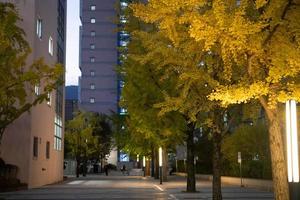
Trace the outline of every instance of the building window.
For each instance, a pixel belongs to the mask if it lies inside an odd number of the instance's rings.
[[[38,137],[34,137],[33,146],[33,155],[36,159],[38,156]]]
[[[120,108],[120,113],[118,114],[122,115],[126,115],[127,113],[127,109],[123,108]]]
[[[46,159],[50,159],[50,143],[48,140],[46,143]]]
[[[41,39],[42,37],[42,19],[38,18],[37,21],[36,28],[36,32],[37,36]]]
[[[47,97],[47,105],[51,106],[52,96],[51,98],[51,94],[52,93],[48,92]]]
[[[54,149],[60,151],[62,150],[62,118],[58,115],[56,115],[55,118],[55,125],[54,142]]]
[[[96,36],[96,32],[95,31],[91,31],[90,33],[92,37],[95,37]]]
[[[128,3],[126,2],[121,2],[120,5],[121,3],[121,8],[124,9],[127,7],[128,7]]]
[[[95,61],[95,57],[91,57],[90,60],[91,63],[94,63]]]
[[[93,50],[95,49],[95,44],[90,44],[90,49]]]
[[[91,5],[90,8],[91,11],[95,11],[96,9],[96,5]]]
[[[49,45],[48,43],[49,47],[49,53],[52,57],[53,55],[53,40],[51,36],[49,38]]]
[[[90,76],[95,76],[95,71],[91,70],[90,72]]]
[[[120,41],[120,46],[122,47],[126,47],[128,45],[128,41]]]
[[[92,24],[96,23],[96,22],[95,18],[91,18],[90,21]]]
[[[95,90],[95,84],[90,84],[90,88],[91,90]]]
[[[93,104],[95,103],[95,98],[90,98],[90,103]]]
[[[34,90],[36,95],[40,95],[40,86],[41,85],[37,84],[34,86]]]

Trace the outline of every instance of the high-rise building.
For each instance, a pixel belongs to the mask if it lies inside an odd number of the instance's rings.
[[[118,40],[117,25],[115,24],[116,14],[115,6],[118,1],[116,0],[88,0],[90,1],[80,0],[80,16],[82,24],[80,28],[80,64],[81,76],[79,85],[80,87],[80,108],[86,111],[96,112],[108,114],[112,111],[117,112],[118,108],[118,79],[116,71],[116,67],[118,63],[118,52],[117,48],[118,44]]]
[[[78,86],[66,86],[65,89],[65,121],[72,120],[74,118],[74,114],[78,111]]]
[[[111,114],[113,112],[122,115],[127,111],[118,105],[121,97],[121,91],[124,84],[123,80],[118,75],[116,71],[117,65],[121,64],[121,60],[122,55],[119,51],[119,48],[126,48],[128,42],[129,36],[126,32],[122,30],[122,24],[126,23],[126,19],[124,16],[123,11],[128,5],[129,0],[88,0],[90,1],[80,0],[80,16],[82,24],[80,28],[80,64],[81,76],[79,79],[79,106],[82,110],[107,114]],[[119,152],[118,157],[115,150],[110,153],[108,161],[110,163],[116,164],[116,162],[121,160],[123,154]]]
[[[29,188],[36,187],[57,182],[63,180],[63,144],[64,122],[64,86],[60,86],[49,95],[50,100],[36,106],[22,116],[6,129],[4,134],[0,150],[1,154],[0,157],[8,164],[14,165],[18,167],[17,177],[22,183],[26,183]],[[66,20],[66,0],[0,0],[0,2],[11,2],[16,6],[22,19],[19,24],[24,30],[26,34],[26,39],[30,46],[32,51],[27,61],[28,65],[32,63],[37,59],[43,57],[45,63],[51,66],[57,63],[65,64]],[[39,95],[38,91],[43,88],[36,86],[34,95]],[[40,86],[44,85],[41,81]]]

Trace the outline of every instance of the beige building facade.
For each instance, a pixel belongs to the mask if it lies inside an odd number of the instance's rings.
[[[30,112],[24,114],[9,127],[4,134],[1,146],[1,153],[0,157],[8,164],[16,165],[18,168],[18,179],[23,183],[27,184],[28,188],[32,188],[61,181],[63,180],[63,163],[64,119],[64,86],[60,86],[50,94],[50,100],[32,108]],[[15,4],[23,21],[19,24],[25,31],[27,40],[31,47],[32,52],[28,59],[28,65],[37,59],[43,57],[45,62],[49,65],[53,65],[57,63],[65,64],[66,22],[66,15],[67,9],[66,0],[0,0],[0,2],[10,2]],[[39,95],[40,90],[44,87],[42,81],[39,86],[36,86],[34,95]]]

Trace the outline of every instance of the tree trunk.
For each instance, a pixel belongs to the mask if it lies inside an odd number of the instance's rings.
[[[100,173],[103,173],[104,169],[103,171],[103,163],[104,165],[103,161],[103,157],[104,156],[100,155]]]
[[[162,154],[163,167],[162,172],[163,170],[162,177],[164,182],[167,181],[168,173],[168,156],[167,149],[165,148],[161,149],[163,150]]]
[[[278,117],[279,109],[277,108],[271,110],[269,109],[266,110],[267,115],[269,123],[269,136],[270,148],[272,167],[273,186],[274,190],[274,195],[276,200],[288,200],[289,198],[289,188],[287,180],[287,168],[285,160],[284,151],[283,137],[281,129],[279,115]]]
[[[155,157],[154,155],[155,159],[154,158],[155,161],[155,179],[159,179],[159,169],[158,154],[158,149],[155,149],[154,152]]]
[[[151,177],[155,177],[155,171],[154,173],[155,163],[155,150],[156,149],[152,148],[151,155]]]
[[[194,123],[193,125],[192,123],[188,125],[187,136],[186,140],[187,150],[187,188],[187,192],[196,192],[196,183],[195,176],[194,157]]]
[[[76,176],[78,179],[80,172],[80,160],[77,156],[76,161]]]
[[[213,200],[222,200],[221,181],[221,145],[222,135],[219,133],[213,133],[213,173]]]

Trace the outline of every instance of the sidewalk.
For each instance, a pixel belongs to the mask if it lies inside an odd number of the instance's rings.
[[[121,173],[112,173],[108,176],[100,175],[90,175],[78,178],[72,177],[62,183],[45,186],[40,188],[8,193],[0,193],[0,199],[15,200],[33,199],[56,200],[74,200],[80,199],[84,200],[113,199],[134,199],[138,200],[145,199],[158,199],[163,200],[172,199],[176,200],[183,199],[211,199],[212,195],[212,185],[211,181],[203,180],[197,180],[197,193],[186,193],[186,178],[177,176],[170,176],[168,182],[164,182],[161,186],[158,181],[150,177],[132,176],[128,176],[118,175]],[[274,199],[272,193],[253,189],[236,187],[238,186],[223,185],[222,189],[223,195],[223,199],[242,200],[270,200]]]

